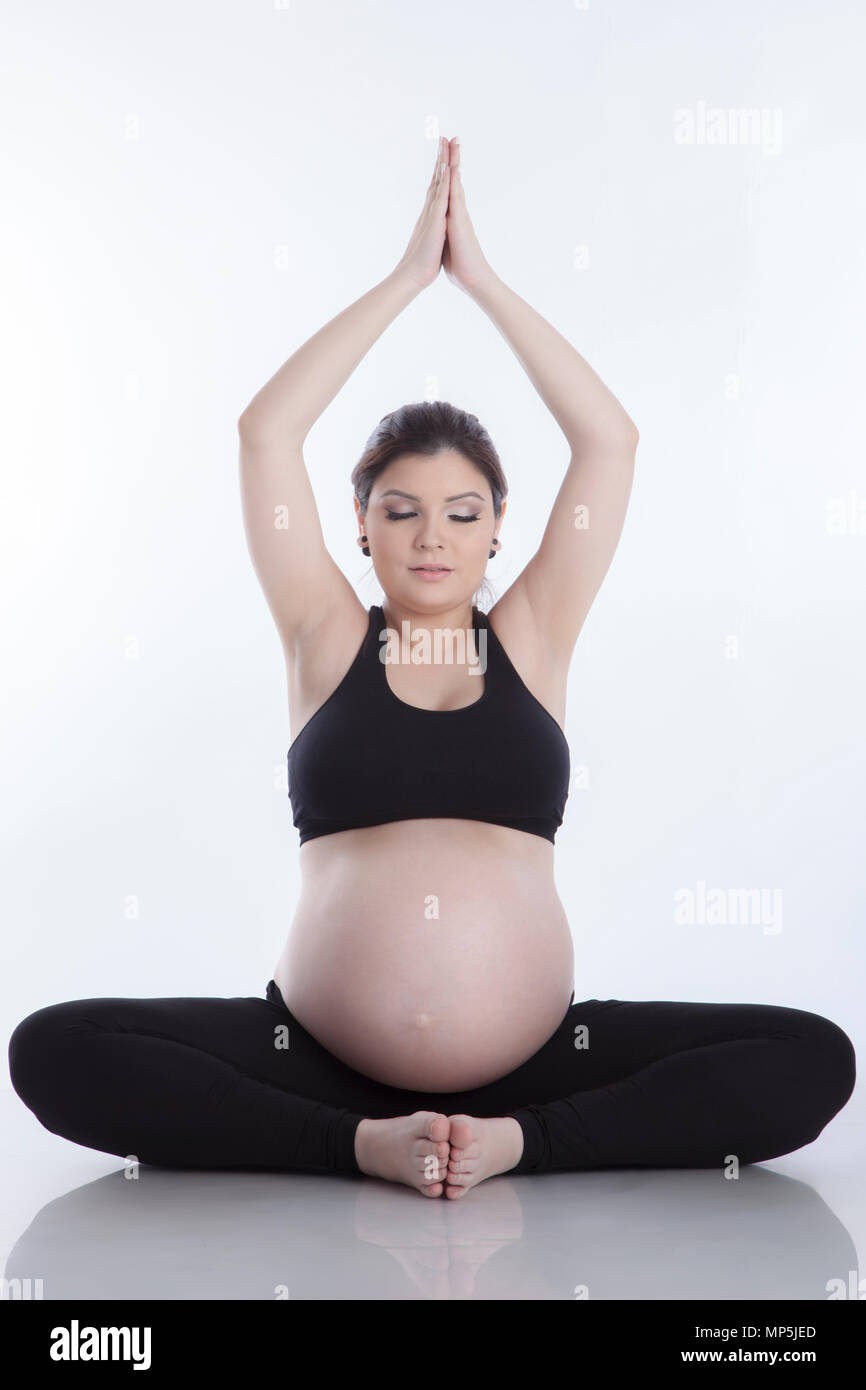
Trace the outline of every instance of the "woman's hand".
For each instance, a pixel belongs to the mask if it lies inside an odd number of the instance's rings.
[[[397,269],[405,271],[420,288],[428,287],[437,277],[441,268],[445,237],[449,187],[449,144],[442,136],[438,142],[434,169],[423,208]]]
[[[467,211],[460,169],[460,148],[459,139],[455,138],[448,143],[450,155],[450,185],[446,224],[446,238],[443,254],[442,264],[449,279],[467,293],[472,294],[493,272],[482,251]]]

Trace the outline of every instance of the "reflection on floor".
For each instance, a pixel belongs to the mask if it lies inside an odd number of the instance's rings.
[[[190,1172],[141,1166],[129,1177],[121,1160],[81,1148],[45,1131],[11,1090],[0,1093],[2,1222],[0,1231],[3,1296],[102,1299],[538,1299],[825,1299],[858,1296],[858,1246],[866,1236],[866,1197],[862,1181],[866,1151],[866,1118],[857,1093],[815,1143],[770,1163],[744,1167],[735,1181],[715,1171],[628,1169],[490,1179],[457,1201],[427,1199],[409,1189],[367,1178],[238,1172]]]

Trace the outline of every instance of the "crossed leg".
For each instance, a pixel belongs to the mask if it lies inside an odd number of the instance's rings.
[[[559,1027],[537,1053],[508,1075],[475,1091],[436,1093],[407,1091],[376,1082],[333,1058],[288,1012],[272,980],[265,998],[101,998],[50,1005],[21,1020],[9,1042],[12,1086],[46,1128],[81,1145],[163,1166],[205,1168],[258,1168],[351,1174],[365,1172],[365,1120],[402,1120],[402,1146],[412,1145],[410,1184],[430,1195],[460,1196],[494,1171],[520,1174],[614,1166],[719,1167],[734,1154],[743,1164],[773,1158],[813,1141],[848,1099],[855,1081],[855,1053],[849,1038],[834,1022],[814,1013],[774,1005],[601,1000],[573,1002]],[[381,1151],[371,1171],[394,1160]],[[443,1182],[442,1164],[448,1144],[448,1172]]]

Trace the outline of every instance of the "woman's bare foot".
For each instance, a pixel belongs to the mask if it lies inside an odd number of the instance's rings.
[[[408,1185],[431,1197],[440,1197],[443,1192],[449,1154],[449,1121],[442,1113],[419,1111],[407,1116],[383,1119],[363,1118],[356,1129],[354,1145],[356,1159],[362,1171],[368,1175]]]
[[[451,1115],[450,1119],[450,1153],[445,1191],[446,1198],[460,1199],[471,1187],[492,1176],[509,1171],[516,1166],[523,1154],[523,1131],[518,1121],[510,1117],[481,1118],[464,1115]]]

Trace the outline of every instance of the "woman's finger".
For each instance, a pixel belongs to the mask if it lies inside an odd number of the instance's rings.
[[[463,191],[460,167],[460,146],[458,137],[454,137],[453,141],[449,142],[450,160],[449,189],[451,197],[462,198]]]
[[[441,147],[441,139],[437,148],[436,159],[427,191],[426,198],[428,200],[432,199],[435,195],[437,184],[439,164],[440,160],[439,155],[439,150]]]
[[[436,161],[426,197],[427,202],[434,202],[439,195],[442,177],[442,162],[447,159],[447,143],[441,137],[437,145]]]
[[[434,166],[431,178],[431,188],[435,189],[441,176],[441,166],[442,160],[446,157],[444,153],[445,144],[444,137],[440,137],[438,141],[436,149]]]
[[[447,201],[450,183],[450,171],[446,153],[440,165],[440,181],[437,191],[437,195]]]

